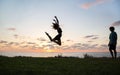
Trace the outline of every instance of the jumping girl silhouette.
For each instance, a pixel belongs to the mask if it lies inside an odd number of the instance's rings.
[[[58,44],[59,45],[61,45],[61,40],[62,34],[62,30],[59,25],[59,21],[57,17],[55,16],[53,17],[56,18],[52,20],[55,22],[51,24],[54,24],[52,25],[53,29],[57,30],[58,34],[52,39],[52,37],[46,32],[45,32],[47,36],[48,36],[50,40]]]

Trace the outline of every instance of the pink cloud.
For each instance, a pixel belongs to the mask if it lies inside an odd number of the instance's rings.
[[[88,2],[81,5],[81,8],[86,9],[88,9],[93,6],[105,3],[108,1],[112,1],[110,0],[95,0],[92,2]]]
[[[18,38],[18,35],[16,34],[12,35],[16,38]]]
[[[111,26],[120,26],[120,21],[116,21],[114,22],[113,22]]]
[[[42,37],[36,39],[39,41],[46,41],[46,39]]]
[[[6,30],[14,31],[17,29],[15,28],[9,28]]]

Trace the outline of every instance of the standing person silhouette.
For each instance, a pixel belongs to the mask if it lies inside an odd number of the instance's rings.
[[[114,30],[116,29],[114,27],[110,27],[109,29],[111,32],[109,36],[109,45],[108,43],[110,53],[112,57],[112,58],[116,58],[117,56],[116,46],[117,44],[117,34]]]
[[[62,30],[59,25],[59,21],[57,17],[55,16],[53,17],[56,18],[52,20],[55,22],[51,24],[54,24],[52,25],[53,29],[57,30],[58,34],[52,39],[52,37],[46,32],[45,32],[47,36],[48,36],[50,40],[58,44],[59,45],[61,45],[61,40],[62,34]]]

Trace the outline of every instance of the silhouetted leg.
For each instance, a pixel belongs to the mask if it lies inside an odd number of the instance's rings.
[[[117,54],[116,50],[114,50],[114,54],[115,56],[113,57],[117,58]]]
[[[50,35],[46,32],[45,32],[48,37],[49,37],[50,41],[52,41],[52,39]]]
[[[112,59],[113,57],[114,59],[113,54],[112,50],[109,50],[112,57]]]
[[[57,40],[52,40],[59,45],[61,45],[61,42]]]
[[[61,45],[61,41],[60,37],[62,36],[58,35],[56,36],[54,36],[56,37],[52,40],[59,45]]]
[[[58,40],[59,45],[61,45],[61,40],[62,39]]]

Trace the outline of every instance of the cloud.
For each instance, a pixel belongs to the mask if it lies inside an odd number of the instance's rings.
[[[24,45],[19,47],[23,48],[27,48],[29,46],[27,45]]]
[[[97,49],[98,48],[98,44],[94,44],[82,43],[73,43],[75,44],[68,46],[69,45],[63,46],[62,45],[62,50],[88,50]]]
[[[69,39],[67,40],[65,41],[67,42],[74,42],[74,41]]]
[[[91,39],[98,39],[100,37],[94,37]]]
[[[12,35],[16,38],[18,38],[18,35],[16,34]]]
[[[118,45],[117,48],[118,51],[120,51],[120,45]]]
[[[3,46],[8,48],[14,46],[20,46],[20,43],[16,42],[10,42],[2,40],[0,42],[0,46],[3,45],[5,45]]]
[[[99,35],[88,35],[83,38],[88,38],[97,39],[98,37],[97,36]]]
[[[62,45],[62,50],[71,50],[71,46],[65,45],[63,47]]]
[[[50,49],[55,49],[55,46],[53,45],[48,45],[46,46]]]
[[[102,48],[104,48],[109,47],[105,44],[100,45]]]
[[[86,41],[89,42],[94,42],[92,41]]]
[[[99,44],[91,44],[93,45],[89,44],[86,43],[81,45],[81,49],[83,50],[96,49],[98,45]]]
[[[13,46],[11,45],[18,46],[19,46],[19,43],[17,42],[10,42],[6,45]]]
[[[95,0],[92,2],[88,2],[81,5],[81,8],[86,9],[88,9],[93,6],[105,3],[109,1],[112,1],[110,0]]]
[[[29,42],[23,41],[25,42],[21,42],[19,46],[19,47],[23,48],[30,49],[34,50],[39,49],[41,50],[42,48],[35,42]]]
[[[35,44],[37,43],[32,42],[27,42],[27,44],[32,44],[30,45]]]
[[[111,26],[120,26],[120,19],[119,21],[113,22]]]
[[[98,50],[108,50],[108,45],[106,44],[101,44],[98,48]]]
[[[71,40],[67,39],[69,40],[65,40],[69,42],[69,41],[73,41]]]
[[[0,43],[2,44],[5,43],[3,44],[7,43],[7,41],[1,40]]]
[[[41,37],[36,39],[39,41],[46,41],[46,39]]]
[[[80,43],[76,43],[72,45],[71,48],[72,49],[81,49],[82,48],[82,44]]]
[[[8,43],[7,41],[1,40],[0,41],[0,49],[6,47]]]
[[[7,28],[7,30],[14,31],[17,29],[15,28]]]
[[[84,36],[83,39],[87,40],[87,42],[91,43],[98,39],[99,39],[99,35],[86,35],[88,36]]]
[[[36,42],[26,42],[26,41],[23,41],[23,42],[14,42],[14,41],[8,42],[8,41],[0,40],[0,48],[3,48],[4,47],[4,48],[11,48],[11,49],[16,49],[17,50],[17,49],[22,49],[23,50],[23,49],[27,49],[28,50],[30,49],[30,50],[32,49],[32,50],[36,50],[37,48],[38,50],[45,50],[43,49],[44,47],[39,46],[39,44],[37,44]],[[47,45],[46,47],[49,47],[49,49],[54,49],[54,47],[52,47],[52,45]],[[16,48],[18,48],[16,49]]]
[[[94,36],[95,35],[88,35],[83,38],[90,38]]]

